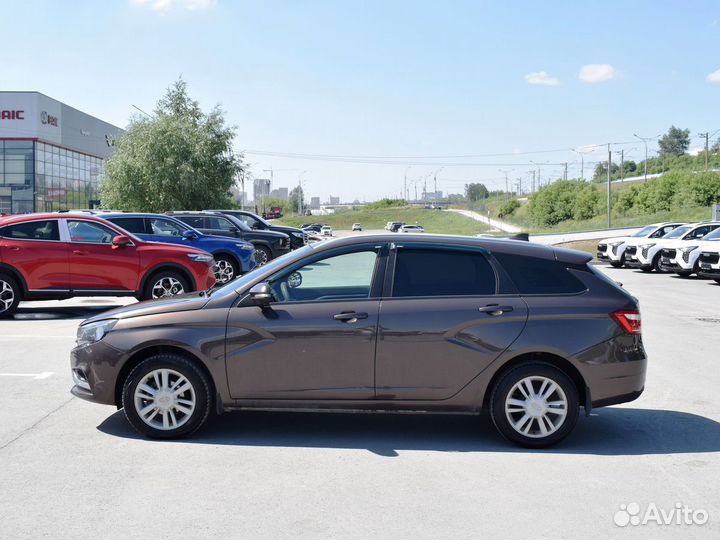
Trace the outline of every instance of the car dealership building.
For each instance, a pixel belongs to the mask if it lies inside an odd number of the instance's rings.
[[[50,211],[74,208],[92,208],[99,202],[98,187],[103,178],[106,159],[113,153],[114,141],[123,133],[121,129],[37,92],[2,92],[0,94],[0,213],[20,213]]]

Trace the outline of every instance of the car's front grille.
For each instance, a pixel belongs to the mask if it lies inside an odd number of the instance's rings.
[[[628,246],[625,251],[626,255],[635,255],[637,250],[637,247],[635,246]]]
[[[663,257],[666,257],[670,259],[674,259],[676,256],[676,250],[674,249],[663,249],[661,253]]]
[[[713,264],[717,264],[720,260],[720,253],[712,252],[702,252],[699,257],[699,261],[702,263]]]
[[[598,244],[597,249],[599,252],[605,252],[607,248],[607,245],[603,243],[599,243],[601,244]]]

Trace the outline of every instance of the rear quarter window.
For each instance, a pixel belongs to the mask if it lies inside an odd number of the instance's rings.
[[[561,294],[576,294],[584,291],[588,288],[576,277],[569,272],[565,264],[559,261],[506,253],[493,253],[494,257],[502,266],[514,283],[519,293],[524,295]]]

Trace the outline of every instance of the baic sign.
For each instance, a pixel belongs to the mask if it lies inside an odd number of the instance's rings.
[[[41,120],[42,124],[50,125],[56,127],[58,127],[59,121],[58,122],[58,117],[51,115],[49,115],[46,111],[42,111],[41,114]]]
[[[25,111],[23,110],[2,110],[0,113],[0,120],[23,120],[26,118],[24,117]]]

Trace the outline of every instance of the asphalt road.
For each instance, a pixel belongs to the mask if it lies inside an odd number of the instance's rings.
[[[696,538],[720,538],[720,374],[718,367],[720,336],[720,286],[710,282],[608,268],[609,276],[620,281],[642,301],[645,340],[650,359],[646,393],[634,403],[596,410],[590,418],[581,417],[575,432],[559,446],[539,452],[511,447],[496,434],[487,417],[349,415],[345,414],[236,413],[220,416],[193,439],[177,442],[143,441],[128,426],[121,411],[71,398],[68,356],[79,320],[118,302],[106,298],[23,305],[15,320],[0,324],[0,539],[74,538],[132,539],[191,538],[359,538],[427,539],[536,538]],[[709,513],[706,525],[615,525],[613,518],[623,504],[637,503],[642,514],[651,503],[667,513],[678,503]]]

